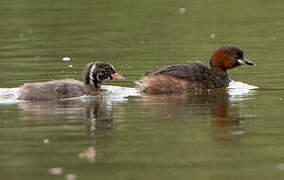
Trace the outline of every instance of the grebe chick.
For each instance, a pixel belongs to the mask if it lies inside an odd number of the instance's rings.
[[[103,81],[115,79],[124,79],[124,77],[117,73],[114,67],[110,64],[103,62],[91,62],[84,68],[83,73],[83,82],[72,79],[67,79],[44,82],[26,83],[20,87],[20,93],[18,99],[21,100],[37,101],[48,100],[54,100],[66,98],[78,97],[84,95],[94,95],[100,91],[100,86]]]

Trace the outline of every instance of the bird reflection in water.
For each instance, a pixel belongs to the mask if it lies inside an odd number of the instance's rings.
[[[78,124],[76,123],[81,123],[82,118],[86,120],[87,134],[92,135],[95,130],[100,130],[111,129],[113,126],[113,111],[114,105],[106,102],[104,96],[99,96],[95,97],[86,97],[83,99],[76,99],[56,101],[49,101],[29,102],[19,103],[18,106],[22,113],[28,113],[26,114],[21,114],[21,118],[24,120],[38,120],[36,121],[44,120],[44,123],[52,123],[46,120],[55,120],[59,122],[66,121],[67,118],[70,123]]]
[[[164,95],[146,96],[142,96],[141,100],[143,105],[147,108],[147,113],[152,117],[160,117],[171,118],[175,120],[185,120],[194,126],[194,123],[204,123],[205,126],[208,125],[208,121],[204,120],[207,117],[212,120],[210,121],[212,132],[212,136],[216,141],[221,142],[226,142],[231,141],[235,139],[239,139],[244,132],[244,128],[242,124],[243,119],[241,118],[240,107],[240,102],[231,102],[230,96],[225,89],[221,89],[210,93],[197,96],[183,95]]]

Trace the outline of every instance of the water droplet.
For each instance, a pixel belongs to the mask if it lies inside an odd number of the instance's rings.
[[[186,8],[180,8],[179,11],[180,14],[185,14],[186,12]]]
[[[210,36],[211,39],[213,39],[217,36],[213,33],[211,33]]]
[[[71,68],[74,66],[70,64],[68,67]]]
[[[51,168],[49,169],[49,173],[53,175],[61,175],[63,171],[62,168],[56,167],[55,168]]]
[[[44,144],[48,144],[49,143],[49,139],[44,139],[43,143],[44,141]]]
[[[64,57],[63,56],[62,61],[67,62],[71,60],[71,58],[69,57]]]
[[[72,174],[68,174],[65,176],[66,180],[75,180],[76,179],[76,175]]]

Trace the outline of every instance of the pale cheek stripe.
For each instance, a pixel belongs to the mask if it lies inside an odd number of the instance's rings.
[[[115,72],[117,70],[114,68],[115,67],[111,65],[111,67],[112,67]]]
[[[94,64],[91,68],[89,76],[89,79],[93,81],[90,81],[90,82],[92,85],[94,80],[93,73],[95,69],[96,65]]]

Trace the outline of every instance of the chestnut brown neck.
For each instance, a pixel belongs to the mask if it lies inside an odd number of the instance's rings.
[[[228,51],[223,49],[220,49],[213,53],[213,54],[210,60],[210,67],[216,71],[221,72],[226,72],[228,68],[229,69],[233,68],[232,59],[231,55]]]
[[[210,68],[211,74],[213,81],[213,86],[214,88],[223,87],[227,85],[230,81],[229,74],[228,76],[227,70],[233,67],[231,62],[232,60],[231,54],[227,51],[223,49],[219,49],[214,53],[213,54],[210,60]]]

